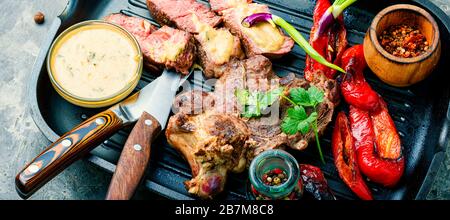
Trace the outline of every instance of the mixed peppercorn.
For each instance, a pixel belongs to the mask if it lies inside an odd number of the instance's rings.
[[[277,186],[282,184],[286,182],[288,177],[286,173],[286,172],[281,169],[277,168],[270,170],[264,174],[263,173],[262,179],[265,184],[271,186]]]
[[[380,43],[385,50],[391,54],[398,57],[409,58],[416,57],[427,51],[429,48],[429,44],[424,36],[417,27],[402,24],[400,25],[393,25],[386,29],[379,38]]]

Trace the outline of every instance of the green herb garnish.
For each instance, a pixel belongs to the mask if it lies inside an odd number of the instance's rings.
[[[262,111],[266,109],[276,101],[282,93],[284,89],[283,87],[279,87],[270,91],[264,92],[250,92],[244,89],[237,89],[235,92],[235,96],[237,97],[237,101],[244,107],[243,111],[241,114],[242,117],[250,118],[253,117],[258,117],[262,115]]]
[[[325,164],[319,140],[317,126],[318,113],[316,109],[317,105],[323,102],[325,93],[314,86],[310,86],[307,90],[303,88],[291,88],[289,97],[283,95],[284,88],[282,87],[266,92],[250,92],[244,89],[238,89],[234,92],[238,102],[244,107],[241,116],[246,118],[259,117],[262,115],[262,111],[271,105],[280,97],[286,100],[292,104],[292,107],[287,109],[287,113],[282,122],[281,127],[282,132],[289,135],[294,135],[299,132],[304,135],[309,132],[311,128],[313,129],[321,161]],[[305,108],[311,108],[312,110],[308,116]]]
[[[299,132],[305,135],[312,128],[315,134],[316,140],[317,145],[320,157],[322,162],[325,163],[322,152],[319,140],[317,126],[317,122],[318,114],[316,109],[317,105],[323,102],[324,98],[324,92],[320,90],[315,86],[311,86],[307,91],[303,88],[294,88],[290,90],[290,98],[283,95],[281,96],[289,101],[293,106],[287,109],[287,114],[283,120],[281,127],[282,131],[287,134],[293,135]],[[307,107],[312,108],[312,112],[308,115],[305,109]]]

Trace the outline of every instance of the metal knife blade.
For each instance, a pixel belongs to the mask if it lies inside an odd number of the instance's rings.
[[[137,121],[144,111],[148,113],[158,120],[161,126],[161,129],[164,129],[169,116],[172,103],[181,81],[180,75],[174,71],[165,69],[161,76],[156,79],[137,93],[118,104],[112,110],[116,113],[120,114],[127,122],[132,122]],[[119,110],[121,112],[115,112]]]

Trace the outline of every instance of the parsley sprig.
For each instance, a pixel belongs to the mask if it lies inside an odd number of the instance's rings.
[[[243,107],[243,111],[241,114],[242,117],[250,118],[253,117],[258,117],[262,115],[262,111],[266,109],[276,101],[282,93],[284,89],[283,87],[278,87],[280,88],[275,89],[265,92],[250,92],[244,89],[238,89],[235,91],[235,95],[238,101]]]
[[[317,124],[318,115],[316,107],[323,102],[324,98],[324,92],[320,90],[314,86],[310,86],[307,90],[303,88],[294,88],[290,90],[290,98],[285,96],[282,94],[281,96],[292,104],[292,107],[287,109],[287,114],[284,118],[281,127],[282,131],[287,134],[293,135],[299,132],[304,135],[309,132],[312,127],[314,132],[319,153],[321,161],[325,163],[320,144],[319,140]],[[309,116],[304,108],[310,108],[312,109]]]
[[[283,94],[284,88],[282,87],[265,92],[250,92],[244,89],[237,89],[235,92],[238,102],[243,106],[243,111],[240,116],[248,118],[259,117],[262,115],[262,111],[274,103],[280,97],[288,101],[292,106],[287,109],[287,113],[282,122],[281,129],[285,134],[294,135],[299,132],[304,135],[309,132],[311,128],[313,129],[321,161],[325,164],[319,140],[317,124],[318,115],[316,107],[324,101],[324,92],[314,86],[310,86],[307,90],[303,88],[291,88],[289,98]],[[306,110],[307,108],[311,109],[309,116]]]

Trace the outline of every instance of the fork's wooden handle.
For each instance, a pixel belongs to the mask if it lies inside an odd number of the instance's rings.
[[[118,130],[123,127],[123,122],[112,110],[107,110],[90,118],[69,132],[60,137],[57,141],[52,144],[21,170],[17,175],[15,181],[17,193],[23,198],[27,198],[47,182],[75,161],[79,159],[101,143],[113,134]]]
[[[107,200],[127,200],[132,197],[144,174],[150,158],[150,153],[151,143],[161,130],[161,127],[158,121],[149,114],[145,112],[143,113],[130,134],[123,149],[110,184],[106,197]]]

